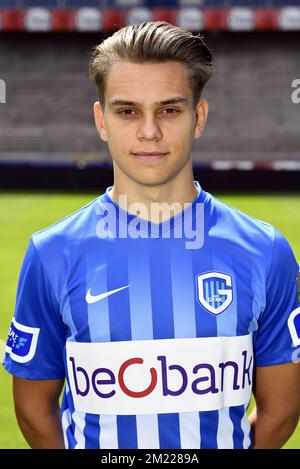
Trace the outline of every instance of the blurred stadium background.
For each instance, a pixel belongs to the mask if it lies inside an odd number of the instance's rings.
[[[295,83],[300,87],[300,0],[8,0],[0,0],[0,340],[2,349],[14,306],[16,286],[20,265],[31,233],[45,227],[91,200],[113,182],[111,160],[106,145],[100,141],[94,126],[92,106],[98,96],[88,77],[88,64],[92,47],[113,31],[125,25],[150,20],[165,20],[196,32],[203,32],[216,60],[216,72],[203,93],[210,103],[209,119],[203,137],[192,147],[195,175],[206,189],[252,216],[271,222],[287,237],[300,261],[300,178],[300,104],[292,100]],[[22,448],[27,446],[17,428],[13,410],[9,376],[0,370],[0,448]],[[300,448],[300,427],[285,447]]]

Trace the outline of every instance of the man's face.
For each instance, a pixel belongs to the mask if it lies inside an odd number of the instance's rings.
[[[190,158],[192,140],[200,136],[206,120],[208,108],[206,100],[201,100],[195,110],[193,106],[193,95],[188,80],[185,66],[179,62],[151,63],[139,64],[123,61],[113,65],[107,77],[105,96],[105,106],[103,110],[98,102],[94,106],[96,124],[102,140],[107,141],[116,169],[140,184],[151,186],[165,183],[175,177],[186,165]]]

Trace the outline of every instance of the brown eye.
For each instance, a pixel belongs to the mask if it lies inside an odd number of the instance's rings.
[[[135,115],[135,111],[132,109],[124,109],[119,111],[118,110],[118,114],[122,115],[120,116],[130,117]]]
[[[163,111],[164,114],[176,114],[180,112],[178,109],[172,108],[165,108]]]

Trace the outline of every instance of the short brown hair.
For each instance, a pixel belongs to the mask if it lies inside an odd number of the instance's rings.
[[[162,21],[155,22],[145,22],[139,25],[134,25],[123,27],[94,48],[89,67],[90,77],[97,87],[101,105],[104,106],[104,96],[106,79],[111,66],[115,63],[124,60],[136,63],[157,63],[169,61],[177,61],[186,65],[187,72],[194,98],[194,104],[196,104],[200,98],[202,90],[205,84],[210,78],[214,70],[214,60],[210,51],[204,41],[202,35],[194,35],[189,31]]]

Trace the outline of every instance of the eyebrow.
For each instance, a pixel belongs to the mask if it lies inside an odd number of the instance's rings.
[[[188,104],[188,100],[186,98],[182,97],[174,97],[169,99],[157,102],[154,103],[157,105],[161,105],[180,104]],[[110,106],[117,106],[121,105],[126,106],[134,106],[139,105],[139,103],[132,101],[120,99],[113,99],[107,104]]]

